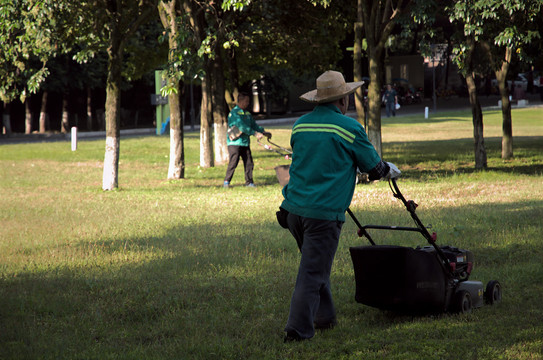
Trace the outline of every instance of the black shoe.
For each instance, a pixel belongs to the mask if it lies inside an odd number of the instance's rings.
[[[293,331],[288,331],[285,337],[284,338],[284,343],[286,343],[296,341],[301,341],[305,339],[301,337],[300,336],[297,332]]]

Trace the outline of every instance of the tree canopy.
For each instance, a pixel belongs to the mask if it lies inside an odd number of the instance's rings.
[[[412,52],[425,52],[430,41],[418,39],[437,37],[436,28],[419,25],[433,23],[436,17],[435,2],[422,0],[296,0],[226,0],[214,1],[192,0],[141,0],[136,2],[125,0],[86,0],[75,3],[67,0],[0,0],[0,98],[5,104],[17,98],[22,100],[39,89],[49,75],[61,76],[65,69],[57,69],[62,56],[84,63],[94,58],[108,58],[101,75],[75,76],[81,81],[90,82],[94,79],[105,79],[103,85],[107,89],[106,110],[107,138],[118,139],[120,127],[119,115],[121,82],[123,78],[131,81],[156,68],[167,68],[168,83],[163,93],[181,95],[183,81],[197,79],[204,90],[201,112],[202,125],[203,166],[213,166],[212,141],[215,141],[215,162],[224,161],[224,136],[225,116],[241,84],[266,76],[275,96],[284,97],[284,90],[291,87],[293,78],[309,73],[313,76],[327,69],[336,67],[344,52],[341,46],[347,34],[356,28],[355,65],[361,67],[360,56],[367,55],[370,79],[368,135],[380,153],[380,93],[383,77],[384,52],[407,48]],[[541,1],[485,0],[470,0],[462,2],[445,1],[439,4],[449,18],[446,28],[457,36],[443,35],[454,47],[453,57],[465,76],[494,72],[502,89],[513,59],[529,62],[534,54],[534,47],[540,50]],[[173,11],[161,20],[158,4],[173,6]],[[100,69],[91,65],[77,68],[80,74]],[[504,98],[504,129],[509,127],[507,116],[507,102]],[[112,174],[116,172],[118,153],[112,158]],[[113,178],[104,188],[116,188],[116,174]],[[56,88],[54,79],[48,79],[45,87]],[[505,130],[504,138],[512,136],[510,130]],[[114,146],[107,145],[107,149],[119,147],[116,139]],[[360,78],[360,69],[355,69],[354,74]],[[512,156],[508,149],[503,157]],[[176,126],[182,126],[181,115]]]
[[[18,97],[23,101],[28,95],[37,91],[49,72],[46,66],[48,60],[56,55],[58,51],[59,24],[57,21],[61,18],[58,3],[52,1],[4,0],[0,9],[0,99],[6,103]]]

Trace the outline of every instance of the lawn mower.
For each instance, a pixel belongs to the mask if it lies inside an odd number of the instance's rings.
[[[485,289],[482,282],[469,280],[473,265],[473,255],[471,251],[449,246],[437,246],[436,241],[437,237],[436,233],[430,234],[415,212],[418,205],[412,200],[406,200],[399,189],[395,179],[390,179],[389,184],[393,195],[403,203],[417,227],[361,225],[350,209],[346,210],[358,227],[358,235],[366,237],[372,245],[350,247],[350,252],[353,263],[356,285],[355,300],[360,303],[385,310],[407,313],[438,313],[445,312],[468,313],[473,309],[481,307],[484,303],[493,304],[501,301],[502,291],[500,283],[495,280],[489,281]],[[420,233],[430,245],[415,248],[389,245],[376,245],[367,229],[416,232]]]

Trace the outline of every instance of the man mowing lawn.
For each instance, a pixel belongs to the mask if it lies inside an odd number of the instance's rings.
[[[301,258],[287,323],[285,329],[286,333],[285,342],[313,338],[316,329],[329,329],[336,325],[336,313],[332,298],[330,283],[330,273],[346,211],[351,202],[354,191],[357,168],[368,173],[370,180],[399,177],[400,172],[395,165],[382,161],[369,140],[362,126],[352,118],[344,116],[349,104],[349,97],[363,82],[346,83],[342,74],[335,71],[327,71],[317,78],[316,83],[317,89],[300,96],[302,100],[316,104],[314,110],[298,119],[292,128],[291,143],[293,153],[289,182],[283,189],[284,200],[277,215],[281,226],[288,228],[297,242],[301,254]]]

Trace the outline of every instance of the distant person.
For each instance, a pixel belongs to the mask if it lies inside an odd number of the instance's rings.
[[[387,117],[394,116],[395,116],[396,110],[396,104],[398,103],[398,99],[396,90],[392,88],[391,84],[388,84],[385,92],[383,96],[383,97],[385,104]]]
[[[521,100],[525,98],[525,93],[523,89],[522,88],[522,84],[521,86],[520,84],[516,86],[514,90],[514,99],[519,100]]]
[[[229,156],[229,161],[223,185],[226,188],[230,187],[230,183],[240,159],[240,156],[243,161],[245,174],[245,186],[250,187],[255,187],[253,179],[253,174],[254,164],[250,147],[250,135],[256,136],[259,140],[264,136],[271,138],[271,133],[265,131],[263,127],[259,126],[255,121],[248,109],[250,102],[250,95],[247,93],[240,93],[237,100],[237,104],[230,112],[228,118],[228,124],[229,132],[227,136],[227,144]]]
[[[290,142],[293,152],[289,183],[282,190],[284,199],[277,214],[279,224],[290,231],[297,243],[301,256],[295,287],[291,300],[289,316],[285,329],[286,333],[285,342],[303,340],[313,337],[316,329],[330,329],[336,325],[336,312],[332,297],[330,278],[332,265],[338,245],[341,229],[345,220],[345,213],[351,202],[354,192],[357,169],[368,174],[370,180],[399,177],[400,172],[395,165],[382,161],[375,149],[369,141],[362,125],[352,118],[345,115],[349,104],[349,97],[363,82],[346,83],[342,74],[336,71],[327,71],[316,79],[316,89],[302,95],[300,99],[317,105],[312,112],[301,117],[294,123]]]

